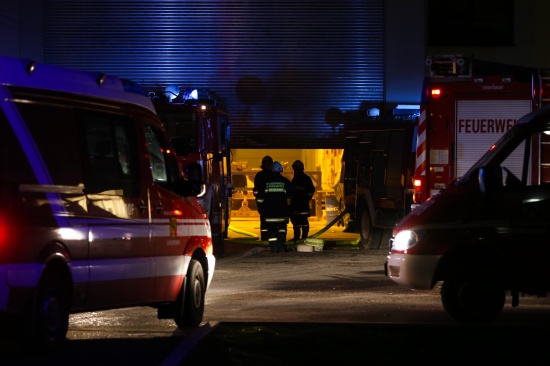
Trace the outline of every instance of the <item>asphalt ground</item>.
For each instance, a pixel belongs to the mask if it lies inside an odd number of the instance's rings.
[[[359,364],[386,365],[420,364],[425,365],[461,365],[473,363],[509,365],[546,362],[547,357],[547,322],[517,322],[513,324],[462,324],[451,322],[444,323],[415,321],[404,323],[394,321],[357,323],[343,322],[327,323],[305,322],[249,322],[235,319],[235,321],[215,321],[204,324],[184,340],[173,353],[162,365],[258,365],[351,365]],[[259,240],[259,220],[248,218],[232,220],[234,230],[230,230],[226,243],[226,252],[220,263],[241,260],[237,256],[249,255],[266,258],[260,251],[268,251],[267,244]],[[325,251],[336,250],[365,250],[359,243],[357,234],[343,232],[343,227],[334,226],[327,229],[325,221],[310,221],[312,236],[322,231],[317,237],[326,240]],[[275,260],[290,254],[286,253],[267,257]],[[292,239],[292,228],[289,228],[288,240]],[[357,244],[342,244],[346,242]]]
[[[263,323],[236,323],[218,323],[204,338],[196,342],[183,359],[179,358],[177,365],[235,365],[242,366],[271,365],[275,366],[292,365],[385,365],[466,365],[470,364],[493,365],[507,365],[548,364],[546,327],[528,326],[492,326],[480,325],[395,324]]]

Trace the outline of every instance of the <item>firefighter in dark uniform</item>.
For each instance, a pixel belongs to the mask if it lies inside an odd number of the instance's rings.
[[[291,214],[290,219],[293,226],[294,234],[293,240],[306,239],[309,232],[309,223],[308,219],[310,215],[310,202],[315,192],[315,187],[311,178],[304,172],[305,168],[303,162],[297,159],[293,164],[294,176],[292,180],[292,183],[294,187],[294,194],[292,195],[290,204]]]
[[[258,196],[258,187],[264,184],[267,175],[271,174],[271,167],[273,163],[273,158],[267,155],[262,159],[261,168],[262,170],[255,175],[254,180],[254,184],[253,193],[256,199],[257,210],[260,216],[260,236],[261,241],[267,241],[267,228],[265,224],[265,219],[263,213],[263,198],[259,199]]]
[[[293,187],[291,182],[281,174],[283,167],[279,162],[273,162],[270,174],[267,174],[266,179],[259,183],[257,197],[263,201],[263,212],[267,229],[268,243],[272,253],[281,252],[286,252],[286,245],[287,225],[289,221],[290,210],[287,201],[293,195]]]

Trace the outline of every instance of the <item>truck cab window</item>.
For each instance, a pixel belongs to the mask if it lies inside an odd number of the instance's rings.
[[[177,161],[175,155],[170,149],[168,144],[161,130],[149,124],[145,124],[144,128],[148,150],[150,167],[153,179],[153,181],[167,189],[171,189],[172,184],[178,181],[180,177]]]

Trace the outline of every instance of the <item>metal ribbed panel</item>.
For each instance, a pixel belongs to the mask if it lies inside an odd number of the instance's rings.
[[[486,151],[520,118],[532,110],[532,100],[457,100],[456,152],[457,161],[456,172],[456,177],[460,177],[469,170]],[[507,158],[505,166],[521,177],[521,170],[523,165],[522,150],[518,148],[518,151]]]
[[[134,80],[147,90],[177,83],[181,88],[198,86],[211,88],[226,98],[232,125],[233,148],[343,148],[343,137],[324,119],[328,110],[337,108],[343,111],[358,109],[362,101],[377,102],[383,100],[384,0],[307,1],[303,0],[272,1],[262,0],[234,1],[75,1],[45,0],[45,61],[53,64],[107,73]]]

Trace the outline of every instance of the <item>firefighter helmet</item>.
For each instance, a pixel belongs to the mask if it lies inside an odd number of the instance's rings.
[[[272,169],[273,172],[281,172],[283,171],[283,167],[281,163],[277,161],[275,161],[272,165],[271,169]]]
[[[271,167],[273,163],[273,159],[269,155],[265,155],[267,156],[263,157],[261,167],[264,168],[269,168]]]
[[[297,160],[292,164],[292,168],[294,169],[298,169],[303,170],[305,169],[305,167],[302,161],[298,160]]]

